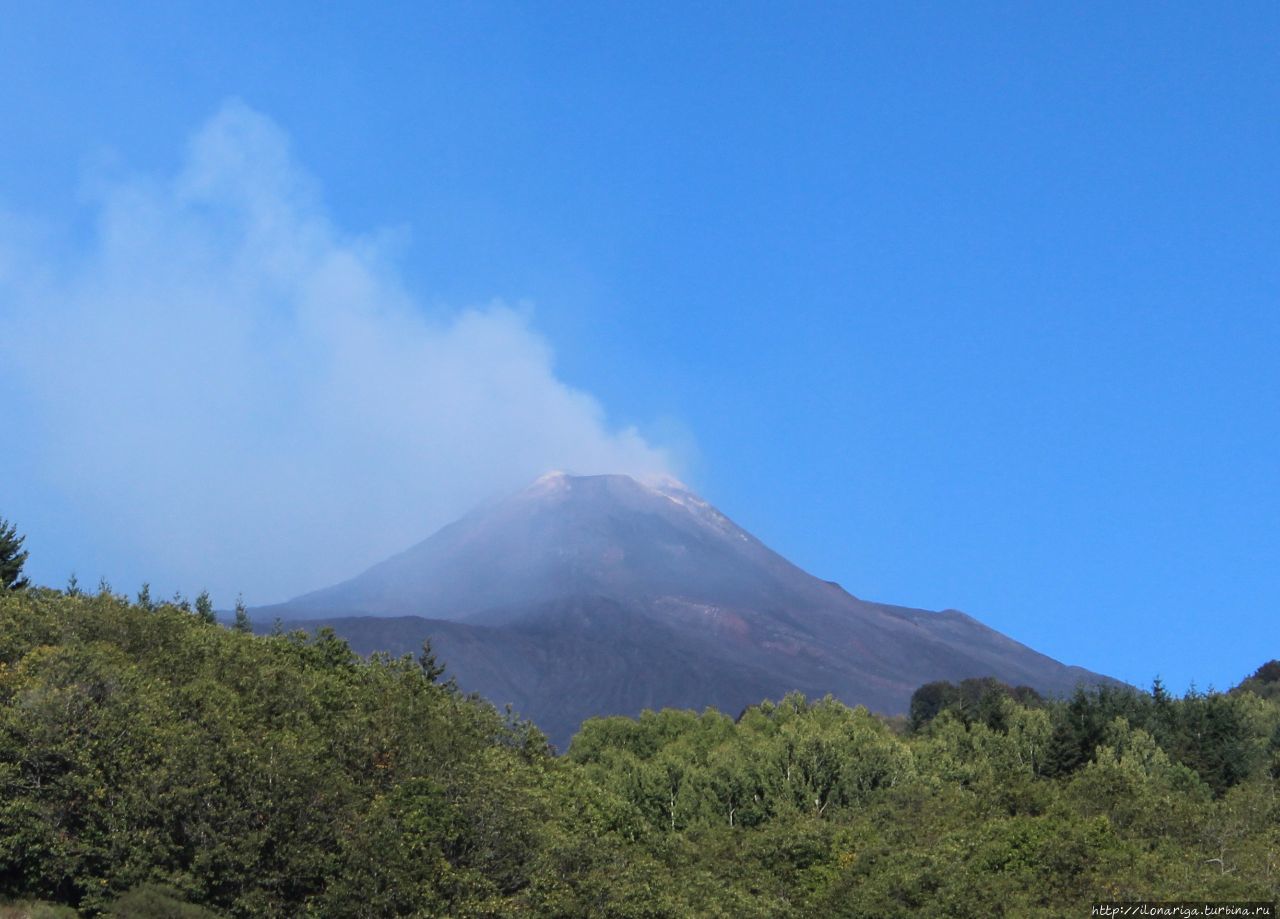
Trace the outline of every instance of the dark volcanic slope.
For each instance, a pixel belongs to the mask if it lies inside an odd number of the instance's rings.
[[[693,494],[671,481],[647,487],[631,477],[618,475],[578,477],[550,473],[510,499],[473,512],[411,548],[347,582],[297,598],[286,606],[381,615],[417,615],[458,620],[575,595],[597,595],[632,600],[678,597],[700,603],[792,607],[801,596],[807,603],[830,592],[830,587],[793,566]]]
[[[643,484],[627,476],[575,477],[552,473],[506,501],[477,510],[405,552],[342,584],[255,612],[256,620],[325,620],[360,651],[416,651],[428,634],[461,685],[531,717],[562,746],[584,716],[635,713],[646,707],[712,705],[734,714],[744,706],[797,689],[812,695],[828,694],[887,713],[903,712],[914,689],[926,681],[991,675],[1054,694],[1103,677],[1055,662],[955,611],[936,613],[865,602],[795,567],[678,483]]]

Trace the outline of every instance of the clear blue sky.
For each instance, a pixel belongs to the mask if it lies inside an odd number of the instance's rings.
[[[556,378],[597,398],[612,425],[636,425],[649,442],[673,448],[691,485],[797,564],[866,598],[931,608],[958,607],[1048,654],[1133,681],[1228,686],[1280,650],[1280,7],[1274,3],[1068,4],[31,4],[0,4],[0,210],[51,232],[66,249],[93,232],[92,187],[101,174],[173,175],[189,137],[233,97],[276,124],[316,184],[333,224],[352,234],[399,227],[397,276],[425,310],[501,301],[533,305],[528,324],[553,352]],[[42,577],[59,581],[71,567],[92,582],[103,536],[77,531],[74,502],[38,478],[38,457],[0,458],[0,512],[25,525]],[[29,416],[11,407],[2,439],[20,438]]]

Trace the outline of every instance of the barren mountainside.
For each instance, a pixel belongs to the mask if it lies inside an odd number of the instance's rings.
[[[668,706],[700,709],[710,705],[732,714],[755,702],[797,690],[816,697],[828,694],[882,713],[904,713],[913,690],[931,680],[989,676],[1056,695],[1106,678],[1046,657],[957,611],[932,612],[864,601],[797,568],[680,484],[670,480],[641,481],[625,475],[575,476],[552,472],[510,498],[478,509],[404,552],[340,584],[253,612],[259,625],[280,617],[289,627],[330,625],[359,651],[417,652],[426,636],[461,686],[535,720],[562,748],[583,718]]]

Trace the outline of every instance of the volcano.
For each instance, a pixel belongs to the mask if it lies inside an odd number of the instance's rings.
[[[990,676],[1055,696],[1108,678],[1052,660],[954,609],[934,612],[866,601],[795,566],[677,481],[614,475],[576,476],[552,472],[504,500],[485,505],[401,553],[340,584],[253,611],[257,623],[280,619],[287,628],[330,626],[359,652],[417,653],[426,637],[460,686],[532,719],[562,749],[585,717],[637,713],[646,708],[715,708],[734,715],[749,705],[796,690],[817,698],[827,694],[887,715],[906,712],[912,692],[925,682]]]

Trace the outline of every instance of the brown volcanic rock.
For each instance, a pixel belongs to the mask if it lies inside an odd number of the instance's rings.
[[[717,708],[736,715],[744,706],[794,690],[835,697],[885,713],[904,713],[914,689],[932,680],[990,676],[1055,695],[1108,678],[1056,662],[956,611],[930,612],[863,601],[795,567],[677,482],[644,483],[622,475],[577,477],[556,473],[543,477],[516,495],[473,512],[402,553],[341,584],[254,613],[260,623],[279,616],[294,625],[330,624],[360,652],[415,652],[428,635],[460,685],[532,718],[562,747],[585,716],[636,713],[647,707]]]

